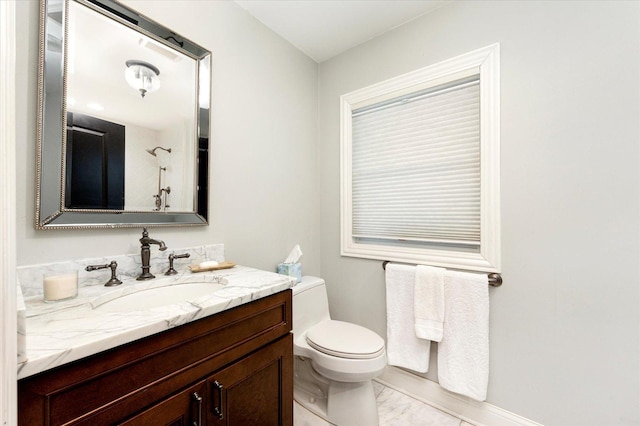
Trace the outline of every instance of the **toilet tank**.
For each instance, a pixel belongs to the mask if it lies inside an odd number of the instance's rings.
[[[330,320],[328,302],[325,282],[322,278],[307,276],[303,276],[301,282],[296,285],[292,288],[293,294],[293,304],[292,308],[293,314],[293,328],[294,336],[296,337],[303,333],[310,327],[324,320]]]

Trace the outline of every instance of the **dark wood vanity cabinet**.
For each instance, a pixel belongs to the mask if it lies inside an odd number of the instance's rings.
[[[291,291],[287,290],[265,298],[222,312],[19,381],[19,426],[56,425],[197,426],[203,425],[256,426],[293,426],[293,358],[291,324]]]

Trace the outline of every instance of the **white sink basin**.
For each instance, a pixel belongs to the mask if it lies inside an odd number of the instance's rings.
[[[181,303],[187,301],[193,300],[211,294],[225,286],[221,284],[211,283],[186,283],[147,289],[128,294],[106,302],[95,307],[94,310],[105,312],[124,312],[136,310],[141,310]]]

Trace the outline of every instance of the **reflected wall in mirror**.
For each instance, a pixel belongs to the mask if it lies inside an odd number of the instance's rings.
[[[42,3],[40,88],[39,92],[37,194],[36,227],[40,229],[99,227],[207,225],[208,153],[211,53],[159,24],[112,0],[48,0]]]

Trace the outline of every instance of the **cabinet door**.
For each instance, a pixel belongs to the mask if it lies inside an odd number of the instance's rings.
[[[173,395],[124,422],[118,423],[118,425],[125,426],[205,426],[205,420],[206,410],[204,406],[206,398],[206,381],[202,381],[184,390]]]
[[[208,425],[247,426],[291,426],[293,422],[293,377],[292,334],[289,335],[259,350],[211,376],[207,380],[209,394]]]

